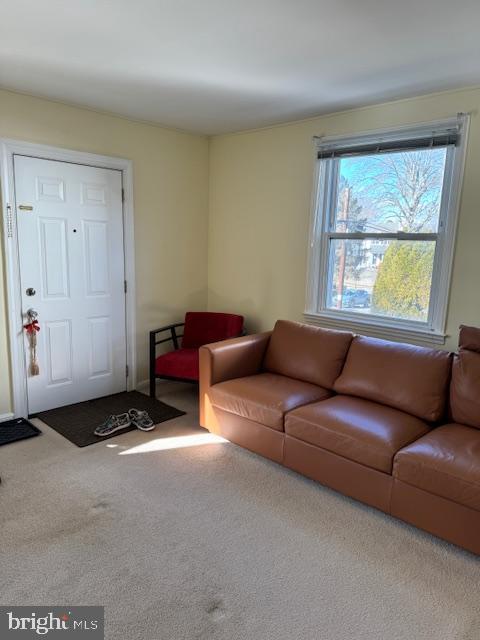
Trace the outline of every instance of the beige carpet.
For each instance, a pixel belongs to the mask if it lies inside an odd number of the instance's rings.
[[[228,443],[207,443],[208,435],[197,427],[195,415],[190,414],[160,426],[151,434],[133,432],[81,450],[45,426],[43,436],[0,448],[0,604],[106,605],[107,638],[143,640],[478,640],[480,636],[480,561],[473,556],[333,492]],[[194,405],[193,390],[159,384],[161,399],[190,411]]]

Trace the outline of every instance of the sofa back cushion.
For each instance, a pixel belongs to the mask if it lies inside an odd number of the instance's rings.
[[[454,421],[473,427],[480,428],[480,329],[462,326],[460,330],[459,353],[454,358],[450,391],[450,411]]]
[[[473,327],[464,325],[461,324],[459,334],[459,346],[460,350],[465,350],[472,351],[480,353],[480,328]]]
[[[365,398],[400,410],[428,421],[438,421],[444,414],[451,368],[451,353],[407,344],[402,344],[368,337],[356,336],[352,342],[342,374],[335,383],[334,388],[338,393]]]
[[[335,380],[341,372],[353,335],[349,332],[330,330],[290,321],[280,320],[275,325],[263,363],[264,370],[321,386],[327,389],[332,389]]]

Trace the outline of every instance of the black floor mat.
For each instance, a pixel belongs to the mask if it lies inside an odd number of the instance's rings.
[[[110,415],[123,413],[132,408],[147,411],[155,424],[178,417],[186,413],[137,391],[117,393],[116,394],[39,413],[35,416],[76,445],[82,447],[97,443],[122,434],[135,429],[133,426],[114,433],[110,436],[100,437],[94,435],[95,428],[106,420]]]
[[[23,418],[19,418],[6,421],[0,423],[0,446],[24,439],[33,437],[41,434],[41,431],[27,420]]]

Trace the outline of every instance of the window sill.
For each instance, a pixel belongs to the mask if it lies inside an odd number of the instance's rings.
[[[369,319],[357,318],[348,318],[342,317],[334,313],[322,312],[304,312],[304,319],[308,323],[335,329],[342,329],[351,331],[355,333],[364,334],[388,340],[400,341],[428,346],[444,345],[448,335],[421,328],[396,326],[392,324],[375,322]]]

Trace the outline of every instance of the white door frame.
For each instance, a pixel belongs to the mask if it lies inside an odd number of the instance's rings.
[[[126,345],[128,374],[127,381],[127,390],[136,389],[135,299],[134,213],[133,198],[133,180],[132,161],[127,159],[105,156],[0,137],[0,178],[2,194],[3,226],[3,238],[6,274],[7,309],[11,375],[11,386],[14,417],[26,417],[28,413],[28,406],[21,295],[21,290],[17,228],[13,157],[17,155],[118,170],[122,171],[125,278],[127,283],[126,306]]]

